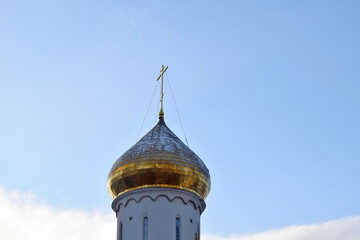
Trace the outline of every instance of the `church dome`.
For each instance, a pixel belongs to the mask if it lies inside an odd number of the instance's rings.
[[[160,117],[159,121],[155,127],[151,130],[133,146],[117,159],[110,171],[107,184],[109,193],[113,199],[122,194],[136,189],[158,187],[181,189],[192,192],[205,199],[209,193],[211,184],[209,171],[200,158],[175,135],[167,126],[164,121],[163,117]]]

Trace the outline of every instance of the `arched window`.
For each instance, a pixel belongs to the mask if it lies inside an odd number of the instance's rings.
[[[200,240],[200,225],[199,222],[197,228],[198,226],[198,240]]]
[[[178,216],[176,219],[176,225],[175,223],[176,227],[176,240],[180,240],[180,219]]]
[[[121,221],[120,223],[119,236],[119,240],[122,240],[123,230],[123,225]]]
[[[144,217],[143,222],[143,240],[148,240],[148,217]]]

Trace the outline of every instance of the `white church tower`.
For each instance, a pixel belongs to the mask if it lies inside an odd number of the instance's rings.
[[[110,171],[107,184],[109,193],[113,199],[112,208],[116,212],[117,222],[117,240],[189,240],[200,239],[200,217],[206,206],[204,201],[210,190],[210,172],[200,158],[177,137],[165,124],[162,104],[163,96],[163,74],[167,68],[163,67],[160,75],[162,88],[161,93],[161,108],[157,125],[152,129],[133,146],[117,159]]]

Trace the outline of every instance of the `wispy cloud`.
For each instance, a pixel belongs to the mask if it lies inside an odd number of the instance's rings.
[[[120,12],[120,15],[124,22],[125,22],[135,29],[139,30],[140,25],[145,19],[147,15],[147,10],[145,9],[133,11],[131,11],[128,9],[129,10]]]
[[[62,209],[50,206],[42,202],[30,193],[23,193],[15,191],[7,191],[0,187],[0,239],[25,240],[46,240],[50,239],[55,240],[82,240],[115,239],[116,231],[116,220],[114,214],[108,214],[92,210],[86,211],[75,209]],[[293,226],[251,235],[222,237],[213,235],[203,235],[202,240],[317,240],[321,239],[332,240],[356,240],[360,239],[360,216],[355,216],[317,224]]]
[[[266,232],[243,236],[237,236],[235,235],[227,237],[223,237],[208,235],[203,236],[203,240],[323,240],[360,240],[360,215],[355,217],[349,217],[341,219],[330,221],[323,223],[314,224],[308,225],[297,225],[269,231]]]

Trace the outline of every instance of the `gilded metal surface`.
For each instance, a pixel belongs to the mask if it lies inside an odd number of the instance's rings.
[[[198,156],[187,147],[166,125],[161,117],[159,123],[147,134],[142,139],[126,152],[116,161],[109,174],[108,181],[108,189],[112,199],[120,195],[135,189],[151,187],[166,187],[182,189],[190,191],[205,199],[210,190],[210,177],[209,172],[205,165]]]
[[[210,188],[210,183],[208,177],[196,168],[190,168],[185,166],[169,164],[164,161],[154,161],[146,161],[138,163],[130,163],[120,167],[110,174],[108,184],[109,191],[113,198],[124,193],[135,189],[149,187],[168,187],[188,190],[197,194],[204,199],[208,195]]]

